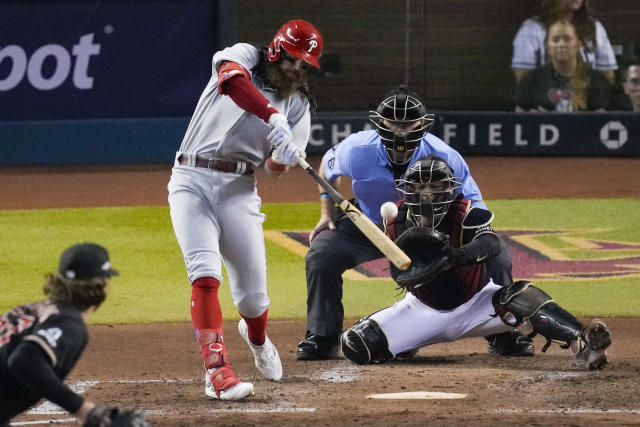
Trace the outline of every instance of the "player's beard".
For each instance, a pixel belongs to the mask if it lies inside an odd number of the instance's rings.
[[[302,70],[285,73],[275,64],[269,64],[266,70],[266,77],[269,82],[277,91],[279,97],[283,99],[289,98],[294,93],[302,86],[306,86],[306,72]]]

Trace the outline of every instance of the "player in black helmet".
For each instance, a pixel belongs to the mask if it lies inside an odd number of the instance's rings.
[[[101,246],[93,243],[80,243],[70,247],[62,253],[57,273],[47,275],[44,290],[48,300],[17,306],[0,316],[0,426],[7,426],[10,419],[24,411],[43,398],[47,399],[70,412],[87,426],[110,425],[105,423],[118,420],[121,426],[138,426],[143,427],[148,425],[140,416],[132,412],[98,405],[85,399],[64,385],[63,381],[79,359],[88,341],[88,330],[85,322],[106,298],[110,277],[120,274],[111,267],[107,250]]]
[[[461,183],[443,158],[430,155],[413,164],[395,186],[402,197],[396,218],[385,219],[385,227],[390,237],[400,236],[394,241],[412,258],[411,268],[401,271],[390,264],[392,276],[398,285],[407,291],[406,297],[392,306],[376,312],[345,331],[341,337],[341,349],[346,358],[360,364],[387,360],[396,355],[413,351],[423,346],[470,337],[476,337],[508,331],[515,327],[521,327],[544,336],[549,342],[554,341],[571,350],[587,369],[602,368],[607,362],[606,348],[611,344],[610,332],[602,321],[594,320],[585,326],[552,300],[550,296],[527,281],[519,281],[503,287],[495,284],[485,265],[500,252],[500,243],[491,226],[493,214],[485,209],[472,206],[469,200],[455,192]]]
[[[430,131],[436,118],[418,93],[405,85],[399,85],[391,90],[369,113],[369,119],[374,129],[353,134],[325,153],[319,173],[337,189],[342,175],[351,178],[355,204],[375,223],[381,223],[380,207],[385,202],[399,199],[393,183],[418,159],[433,153],[445,159],[462,182],[456,193],[460,193],[475,206],[485,208],[480,191],[461,155]],[[342,304],[342,274],[347,270],[383,255],[334,205],[320,186],[321,217],[310,236],[310,249],[306,255],[307,309],[307,324],[305,338],[298,345],[297,360],[329,359],[337,355],[339,337],[343,327],[344,310]],[[489,346],[492,352],[515,355],[532,355],[534,351],[531,341],[513,331],[491,338]],[[500,253],[488,266],[496,283],[507,285],[512,282],[510,256],[505,243],[500,239]]]

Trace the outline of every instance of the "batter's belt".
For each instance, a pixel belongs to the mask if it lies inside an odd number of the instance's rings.
[[[241,175],[250,175],[255,172],[250,164],[242,162],[234,162],[215,159],[210,159],[202,157],[196,155],[195,162],[195,166],[198,167],[206,168],[218,171],[230,173],[235,173]],[[178,163],[182,165],[188,165],[188,157],[181,154],[177,159]]]

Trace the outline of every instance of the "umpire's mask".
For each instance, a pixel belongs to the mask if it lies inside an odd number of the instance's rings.
[[[376,107],[370,109],[369,120],[379,135],[385,148],[390,161],[395,164],[406,164],[410,160],[422,137],[432,126],[436,115],[427,113],[425,104],[417,93],[404,85],[400,85],[387,94],[384,100]]]
[[[412,219],[415,224],[429,227],[436,228],[447,213],[451,204],[456,196],[456,190],[460,188],[461,182],[454,177],[451,169],[444,159],[434,155],[430,155],[420,159],[408,168],[403,177],[396,181],[396,190],[408,208]]]

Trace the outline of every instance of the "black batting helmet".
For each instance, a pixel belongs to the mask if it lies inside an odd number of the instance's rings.
[[[413,153],[418,146],[425,132],[429,130],[434,123],[435,115],[428,113],[424,102],[418,93],[404,85],[400,85],[386,94],[382,102],[369,112],[369,119],[379,135],[386,149],[389,159],[396,164],[405,164],[410,160]],[[389,126],[389,121],[393,125],[398,125],[402,127],[407,127],[405,131],[392,130]],[[415,122],[420,122],[414,127],[410,126]]]
[[[452,170],[445,160],[435,155],[430,155],[420,159],[410,166],[402,177],[396,181],[396,189],[403,201],[408,206],[411,217],[416,224],[436,228],[447,213],[452,202],[456,196],[456,190],[460,188],[461,183],[454,175]]]

